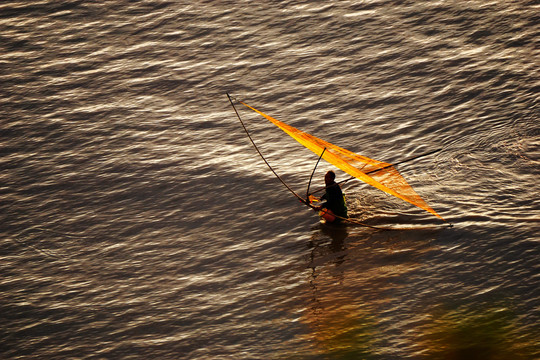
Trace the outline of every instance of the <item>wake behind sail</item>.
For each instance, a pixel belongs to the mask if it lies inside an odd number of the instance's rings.
[[[318,138],[286,124],[264,113],[241,101],[236,100],[241,104],[258,113],[274,124],[301,144],[341,170],[362,181],[389,194],[408,202],[424,210],[429,212],[444,221],[446,221],[421,198],[395,168],[392,164],[379,161],[357,154]]]

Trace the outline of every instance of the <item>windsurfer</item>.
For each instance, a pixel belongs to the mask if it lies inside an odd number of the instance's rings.
[[[336,174],[332,171],[328,171],[325,176],[326,192],[321,198],[321,200],[325,200],[327,201],[316,208],[316,209],[324,213],[324,209],[330,210],[331,214],[338,216],[336,219],[338,222],[342,218],[348,218],[346,201],[339,184],[335,182]],[[331,221],[332,216],[330,217],[322,216]]]

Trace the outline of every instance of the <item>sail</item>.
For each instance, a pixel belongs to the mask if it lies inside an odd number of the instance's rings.
[[[445,220],[431,208],[414,190],[391,164],[371,159],[367,157],[354,153],[304,132],[286,124],[240,101],[240,103],[263,116],[311,151],[320,156],[324,149],[323,159],[334,165],[343,171],[370,185],[416,206],[431,213],[441,219]]]

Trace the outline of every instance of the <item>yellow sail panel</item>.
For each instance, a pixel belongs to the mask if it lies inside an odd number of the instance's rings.
[[[359,155],[299,130],[280,121],[240,101],[244,105],[263,116],[307,148],[319,156],[326,147],[323,158],[343,171],[385,192],[410,203],[429,212],[443,220],[414,190],[391,164],[375,160]]]

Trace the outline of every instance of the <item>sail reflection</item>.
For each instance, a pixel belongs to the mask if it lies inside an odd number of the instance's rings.
[[[435,232],[377,232],[367,231],[351,234],[349,228],[322,227],[312,235],[308,244],[309,252],[305,260],[310,275],[308,281],[311,299],[306,305],[300,320],[308,331],[298,336],[308,346],[306,358],[351,359],[382,359],[413,355],[419,359],[463,360],[472,359],[534,359],[535,340],[523,332],[523,326],[505,299],[489,301],[472,297],[450,304],[448,297],[437,297],[429,283],[438,280],[440,274],[429,275],[433,259],[428,254],[437,249],[431,240],[439,234]]]
[[[527,335],[518,332],[517,318],[506,305],[484,304],[476,304],[471,307],[467,307],[450,310],[446,309],[434,311],[432,315],[432,321],[422,330],[418,331],[418,343],[420,351],[425,354],[426,358],[438,360],[464,360],[471,359],[504,360],[509,359],[522,360],[534,358],[531,350],[534,345],[534,339],[529,339]]]

